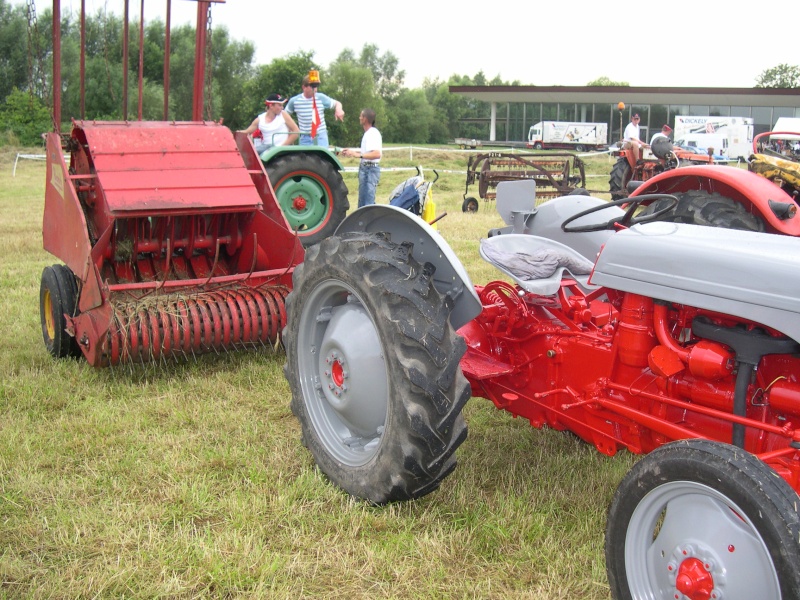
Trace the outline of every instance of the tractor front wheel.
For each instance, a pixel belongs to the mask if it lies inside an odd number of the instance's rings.
[[[617,600],[647,598],[721,598],[728,600],[759,598],[800,598],[800,543],[800,517],[797,511],[797,495],[788,483],[756,457],[734,446],[706,440],[692,439],[664,445],[646,456],[631,469],[616,491],[608,515],[605,548],[607,570],[612,596]]]
[[[697,190],[674,194],[678,199],[678,204],[660,220],[716,227],[762,232],[766,229],[764,221],[760,216],[750,213],[744,205],[720,194]],[[640,215],[655,213],[665,205],[666,200],[657,200],[643,209]]]
[[[40,318],[43,338],[46,349],[54,358],[79,357],[81,352],[76,340],[66,332],[67,323],[65,315],[75,316],[78,296],[78,288],[76,278],[70,269],[63,265],[53,265],[45,268],[42,274],[40,288]]]
[[[301,424],[303,444],[309,449],[322,473],[347,493],[375,504],[418,498],[436,489],[456,465],[455,450],[464,441],[467,432],[461,411],[471,392],[458,364],[467,347],[448,322],[453,303],[433,286],[433,266],[419,263],[413,258],[411,245],[393,243],[383,234],[352,233],[327,239],[307,250],[304,261],[293,273],[293,290],[287,299],[287,324],[283,337],[287,358],[284,371],[292,392],[291,408]]]
[[[276,198],[291,229],[296,231],[302,245],[306,247],[319,242],[332,234],[344,218],[349,208],[348,190],[339,171],[328,161],[321,157],[311,153],[294,152],[290,154],[278,156],[266,165],[266,170],[275,192]]]

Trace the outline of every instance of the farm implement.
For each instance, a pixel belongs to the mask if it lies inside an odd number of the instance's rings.
[[[584,163],[572,153],[513,153],[489,152],[471,155],[468,162],[465,192],[462,207],[462,212],[476,212],[479,207],[478,199],[469,195],[470,186],[477,185],[477,195],[485,201],[495,200],[497,184],[504,181],[527,180],[536,182],[538,203],[569,193],[577,188],[584,188],[586,182]]]
[[[40,315],[44,344],[53,357],[83,356],[95,367],[160,360],[211,352],[275,345],[285,324],[285,299],[291,284],[291,271],[303,258],[303,247],[331,234],[350,208],[338,161],[327,148],[280,147],[258,156],[249,137],[203,118],[210,2],[199,0],[192,121],[179,122],[167,119],[169,78],[165,77],[164,121],[142,121],[142,58],[140,54],[139,120],[128,120],[124,104],[122,121],[73,120],[69,134],[60,133],[61,44],[53,45],[53,118],[55,131],[46,135],[47,166],[43,236],[44,248],[63,262],[43,269],[40,290]],[[60,40],[60,2],[54,2],[53,39]],[[165,73],[169,73],[169,52],[164,56]],[[123,98],[128,98],[127,79],[123,79]],[[80,94],[82,107],[85,93],[82,76]],[[129,39],[125,38],[123,54],[127,56]]]
[[[40,295],[43,337],[50,353],[58,357],[83,353],[91,365],[102,366],[274,344],[285,322],[284,300],[290,286],[291,268],[303,259],[302,245],[283,219],[262,166],[247,138],[215,123],[94,122],[76,121],[68,138],[54,133],[47,134],[48,161],[43,234],[45,249],[65,262],[44,269]],[[68,164],[63,157],[64,147],[70,155]]]
[[[623,449],[645,455],[617,488],[607,518],[605,557],[611,593],[615,599],[742,600],[756,597],[787,600],[800,597],[800,300],[798,241],[789,236],[657,221],[678,203],[676,196],[648,195],[608,202],[588,196],[570,195],[537,206],[534,197],[505,208],[505,188],[530,182],[506,182],[498,186],[497,207],[513,217],[525,233],[504,233],[481,241],[481,256],[499,270],[503,279],[473,287],[460,262],[443,238],[412,214],[389,206],[368,207],[345,219],[336,234],[310,249],[293,274],[293,289],[287,298],[286,374],[305,443],[323,474],[349,494],[377,504],[418,498],[435,490],[456,467],[456,450],[468,435],[461,411],[470,396],[480,396],[536,427],[570,431],[609,456]],[[657,212],[635,215],[640,203],[666,202]]]

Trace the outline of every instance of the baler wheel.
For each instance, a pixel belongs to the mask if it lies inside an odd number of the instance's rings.
[[[331,237],[310,248],[293,273],[293,290],[287,298],[288,323],[283,335],[287,358],[284,371],[292,391],[292,410],[301,423],[303,444],[310,450],[320,470],[335,484],[350,494],[376,504],[417,498],[433,491],[456,466],[455,450],[466,438],[467,430],[461,412],[471,390],[458,365],[466,349],[464,340],[456,334],[448,320],[453,303],[434,288],[431,264],[421,265],[413,258],[410,245],[393,244],[385,235],[357,233]]]
[[[640,598],[672,598],[741,600],[752,598],[800,598],[800,516],[797,511],[798,496],[783,478],[751,454],[731,445],[697,439],[669,443],[647,455],[632,468],[616,491],[608,515],[605,548],[607,570],[612,596],[618,600]]]
[[[57,264],[45,268],[42,274],[40,288],[40,317],[44,344],[50,354],[56,358],[77,357],[82,355],[77,340],[66,332],[67,322],[64,314],[75,316],[78,297],[78,288],[75,276],[66,266]]]
[[[686,192],[673,194],[679,199],[676,207],[660,220],[716,227],[762,232],[766,230],[765,224],[761,216],[750,213],[744,205],[732,199],[715,192],[711,193],[699,190],[695,190]],[[650,214],[658,211],[664,204],[665,200],[657,200],[643,209],[640,215]]]
[[[611,193],[611,199],[616,200],[627,197],[626,187],[632,176],[632,172],[631,167],[627,159],[623,156],[618,158],[611,170],[609,181],[609,189]]]
[[[327,160],[311,153],[293,153],[279,156],[265,166],[274,189],[277,200],[291,228],[296,231],[303,247],[308,247],[333,234],[349,210],[348,190],[339,171]]]

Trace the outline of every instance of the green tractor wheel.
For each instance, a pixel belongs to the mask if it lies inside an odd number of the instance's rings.
[[[319,155],[294,152],[276,157],[266,165],[266,170],[273,187],[278,203],[292,230],[296,231],[304,248],[317,243],[332,235],[349,210],[348,191],[339,172],[329,161]]]

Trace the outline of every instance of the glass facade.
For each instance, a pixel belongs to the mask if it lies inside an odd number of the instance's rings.
[[[634,113],[640,114],[641,139],[647,141],[666,124],[674,125],[675,115],[696,116],[719,116],[750,117],[754,118],[754,134],[770,130],[778,117],[800,117],[800,108],[762,106],[744,107],[740,106],[632,104],[620,111],[616,104],[564,103],[506,103],[497,105],[496,120],[496,141],[527,141],[529,128],[536,123],[545,120],[607,123],[609,127],[609,144],[620,139],[622,132]],[[470,119],[470,123],[485,122],[486,134],[474,133],[470,137],[483,136],[488,140],[489,118],[483,119]]]

